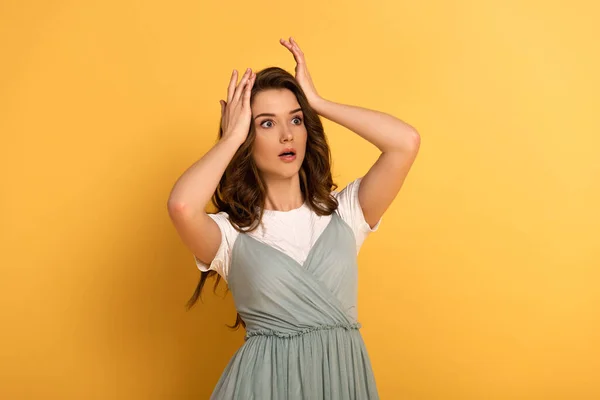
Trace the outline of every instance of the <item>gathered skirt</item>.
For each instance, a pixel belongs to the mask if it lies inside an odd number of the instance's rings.
[[[260,400],[308,399],[313,400],[367,400],[379,398],[371,365],[362,337],[357,326],[323,326],[289,334],[280,334],[276,332],[249,332],[244,343],[233,356],[224,371],[213,392],[211,399],[227,400],[231,399]]]

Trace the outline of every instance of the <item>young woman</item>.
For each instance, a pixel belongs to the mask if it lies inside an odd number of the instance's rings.
[[[200,282],[188,305],[195,303],[207,278],[212,275],[225,280],[233,296],[238,315],[235,326],[243,325],[246,329],[246,341],[231,359],[213,392],[212,399],[378,399],[378,394],[371,365],[360,333],[356,310],[357,290],[357,254],[366,236],[378,228],[382,216],[399,191],[418,153],[421,138],[414,128],[390,115],[326,100],[316,92],[299,45],[292,39],[279,41],[293,54],[296,62],[295,77],[280,68],[271,67],[254,74],[249,68],[239,82],[234,69],[227,92],[227,101],[221,101],[222,116],[218,142],[199,160],[183,173],[172,189],[168,204],[170,216],[183,241],[192,251],[201,274]],[[377,147],[382,154],[365,175],[356,179],[339,192],[332,179],[330,152],[319,115],[346,127]],[[212,215],[203,211],[211,199],[219,211]]]

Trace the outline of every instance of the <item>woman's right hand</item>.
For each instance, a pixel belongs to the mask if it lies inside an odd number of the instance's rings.
[[[245,73],[240,82],[236,88],[237,78],[237,70],[233,71],[229,85],[227,95],[227,101],[220,100],[221,108],[221,127],[223,131],[222,139],[229,138],[240,141],[240,146],[246,139],[250,130],[251,116],[250,100],[251,90],[257,75],[248,68]]]

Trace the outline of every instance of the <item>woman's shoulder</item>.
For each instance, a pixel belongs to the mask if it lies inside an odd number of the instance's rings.
[[[215,211],[217,212],[207,213],[207,215],[211,218],[218,224],[223,224],[225,223],[230,224],[230,219],[229,214],[225,211]]]
[[[340,190],[339,188],[335,190],[331,191],[331,195],[337,199],[338,203],[351,201],[353,197],[357,195],[359,186],[362,179],[362,176],[351,181],[344,187]]]
[[[234,239],[238,236],[239,232],[235,229],[230,220],[229,214],[225,211],[216,211],[218,212],[208,213],[208,216],[213,219],[220,229],[222,234],[224,235],[228,242],[233,243]]]
[[[363,236],[378,229],[379,223],[377,223],[375,227],[371,228],[366,222],[364,218],[364,214],[358,197],[358,192],[362,178],[363,177],[359,177],[350,182],[341,190],[334,194],[338,202],[338,207],[336,211],[341,218],[350,225],[357,235],[358,236]]]
[[[225,218],[229,220],[229,214],[225,211],[218,211],[218,210],[211,213],[208,213],[208,215],[214,218]]]

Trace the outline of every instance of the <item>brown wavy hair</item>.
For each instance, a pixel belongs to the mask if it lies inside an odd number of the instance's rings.
[[[251,103],[257,94],[263,91],[273,89],[288,89],[294,94],[303,112],[307,136],[305,157],[299,171],[300,187],[305,201],[312,210],[319,215],[330,215],[338,208],[338,202],[330,193],[338,187],[333,181],[331,171],[331,153],[319,115],[310,105],[303,91],[294,77],[288,72],[278,67],[269,67],[258,72],[251,93]],[[252,157],[252,152],[256,134],[254,124],[250,124],[249,134],[244,143],[240,146],[227,167],[212,197],[212,203],[219,212],[226,212],[233,227],[241,233],[254,231],[261,222],[266,198],[266,186]],[[200,281],[187,304],[189,310],[199,299],[206,280],[210,277],[216,276],[214,292],[222,278],[216,271],[201,271]],[[235,329],[246,325],[238,313],[234,325],[229,327]],[[223,131],[220,126],[218,138],[222,139]]]

